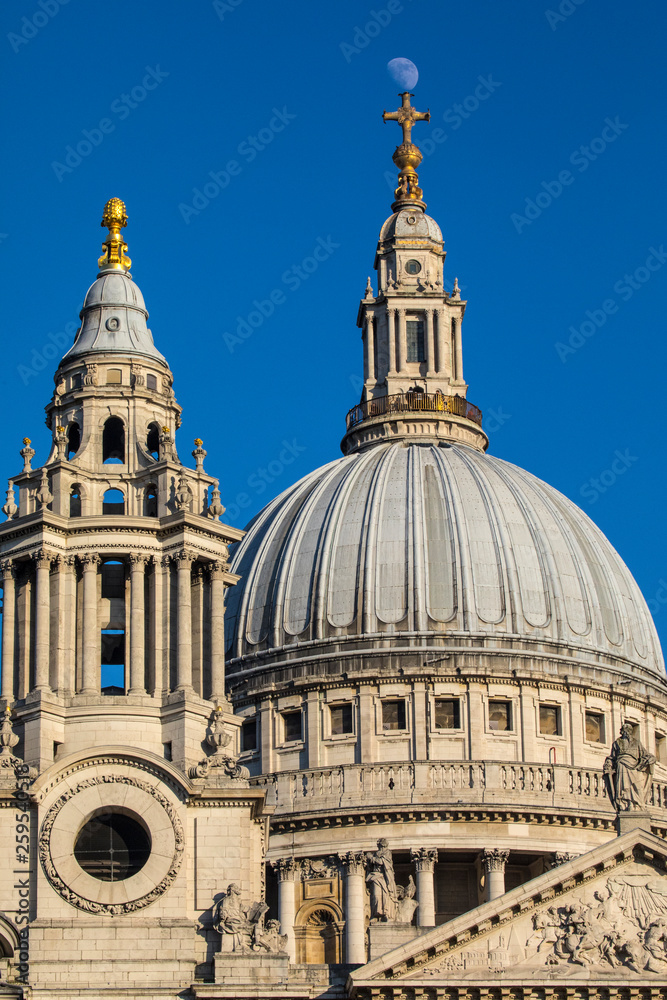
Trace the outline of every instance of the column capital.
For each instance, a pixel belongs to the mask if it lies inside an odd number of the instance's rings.
[[[411,849],[411,859],[414,863],[417,872],[424,871],[432,872],[437,861],[438,857],[438,853],[437,849],[418,848],[420,849]]]
[[[209,572],[212,579],[222,579],[228,570],[228,562],[221,560],[216,560],[208,563]]]
[[[42,548],[32,553],[32,558],[37,568],[43,569],[46,568],[50,568],[51,561],[56,557],[56,554],[45,549]]]
[[[292,857],[273,860],[270,864],[279,882],[296,881],[299,879],[300,871],[300,863]]]
[[[179,569],[191,568],[197,557],[195,553],[190,550],[183,548],[172,554],[173,559]]]
[[[150,555],[143,553],[130,553],[128,558],[131,567],[141,567],[145,568],[150,560]]]
[[[10,578],[15,579],[16,575],[16,562],[11,558],[7,558],[0,561],[0,570],[4,579],[8,579]]]
[[[577,859],[581,855],[577,853],[565,852],[556,851],[549,856],[549,861],[552,868],[560,866]]]
[[[490,849],[484,849],[481,854],[481,859],[486,873],[495,872],[504,872],[506,863],[509,857],[509,850],[495,848]]]
[[[365,874],[366,868],[366,853],[362,851],[351,851],[337,854],[338,861],[345,875],[361,875]]]
[[[100,565],[101,559],[97,553],[84,553],[77,556],[84,569],[96,568]]]

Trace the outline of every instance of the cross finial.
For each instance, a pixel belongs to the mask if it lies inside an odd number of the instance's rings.
[[[402,129],[403,141],[395,150],[392,159],[400,171],[395,196],[396,200],[392,206],[393,211],[398,211],[401,207],[412,206],[426,207],[422,199],[422,191],[418,184],[416,169],[422,161],[422,152],[411,142],[411,133],[413,125],[416,121],[430,121],[430,112],[417,112],[410,103],[411,93],[407,91],[399,95],[403,101],[401,107],[395,112],[383,112],[383,121],[397,121]]]
[[[412,106],[409,99],[414,95],[407,91],[399,94],[402,100],[402,105],[396,112],[389,112],[383,111],[383,120],[386,122],[390,120],[396,120],[402,128],[404,144],[411,144],[411,133],[413,125],[416,121],[430,121],[430,111],[423,113],[417,111]]]

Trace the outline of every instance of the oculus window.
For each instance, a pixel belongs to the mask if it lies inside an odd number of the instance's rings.
[[[420,273],[421,269],[421,265],[418,260],[411,259],[406,262],[405,266],[405,270],[408,274],[413,275]]]
[[[78,834],[74,848],[74,856],[79,865],[86,873],[99,880],[107,882],[122,881],[131,877],[142,869],[150,856],[151,846],[150,836],[141,824],[134,819],[122,813],[109,812],[100,814],[86,822]]]

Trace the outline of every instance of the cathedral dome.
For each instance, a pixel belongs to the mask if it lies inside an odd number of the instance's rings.
[[[242,578],[230,595],[228,617],[232,659],[286,646],[330,642],[335,637],[379,635],[455,640],[476,637],[488,649],[532,649],[558,656],[607,662],[635,676],[664,676],[664,666],[651,616],[633,577],[605,536],[575,504],[527,471],[462,444],[418,444],[392,441],[334,461],[310,474],[269,504],[251,523],[233,555],[232,570]]]

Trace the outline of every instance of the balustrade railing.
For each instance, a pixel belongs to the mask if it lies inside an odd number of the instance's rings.
[[[434,762],[425,761],[336,766],[300,771],[281,772],[252,779],[255,784],[267,788],[269,802],[276,805],[276,814],[319,812],[332,809],[364,807],[375,809],[399,805],[437,805],[448,806],[481,804],[489,806],[583,808],[611,812],[605,779],[601,770],[560,765],[479,761]],[[654,779],[649,797],[650,808],[667,810],[667,784]]]
[[[450,413],[464,417],[482,426],[482,411],[461,396],[446,396],[442,393],[408,392],[373,398],[357,405],[348,412],[346,419],[348,430],[365,420],[372,417],[393,414],[417,412],[438,413]]]

